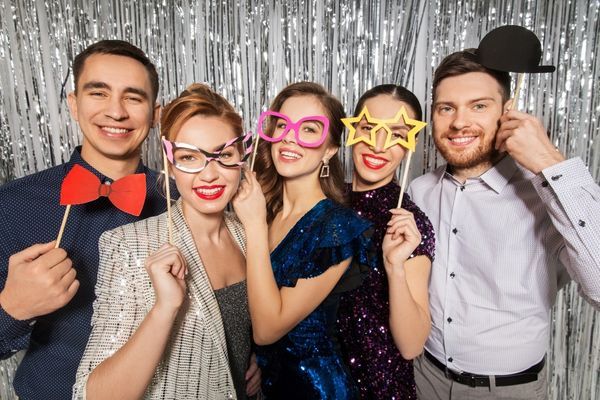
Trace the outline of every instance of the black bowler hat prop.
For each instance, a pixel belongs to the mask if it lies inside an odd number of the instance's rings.
[[[490,69],[507,72],[515,72],[519,73],[513,99],[508,109],[513,109],[518,99],[523,79],[524,73],[547,73],[555,71],[555,66],[549,65],[539,65],[541,58],[541,45],[539,40],[535,34],[529,30],[523,27],[515,25],[506,25],[495,29],[491,31],[482,39],[476,52],[477,59],[480,64]]]
[[[533,32],[523,27],[515,25],[507,25],[495,29],[491,31],[482,39],[476,52],[479,63],[490,69],[509,72],[528,73],[549,73],[555,71],[555,66],[549,65],[539,65],[541,59],[542,53],[540,41]]]

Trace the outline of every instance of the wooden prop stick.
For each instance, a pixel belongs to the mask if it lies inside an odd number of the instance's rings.
[[[260,139],[260,135],[257,134],[256,139],[253,150],[252,159],[250,167],[250,171],[253,171],[254,166],[256,158],[258,146]]]
[[[402,168],[402,174],[401,189],[397,208],[401,208],[403,196],[404,196],[409,170],[410,170],[410,165],[413,153],[415,153],[413,151],[409,150],[407,158]]]
[[[513,100],[508,108],[509,111],[515,109],[516,109],[516,105],[519,97],[520,91],[524,77],[524,73],[519,73],[517,79],[517,84],[516,86],[514,95]]]
[[[72,204],[68,204],[66,207],[65,211],[59,231],[56,241],[55,246],[55,248],[59,248],[60,244],[64,231],[68,217],[70,211],[71,205]]]
[[[170,187],[169,172],[169,168],[166,152],[163,148],[163,160],[164,166],[165,184],[167,200],[167,215],[168,229],[169,243],[173,246],[173,231],[172,227],[171,204]]]

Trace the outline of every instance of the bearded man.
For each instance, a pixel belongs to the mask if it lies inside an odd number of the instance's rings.
[[[600,308],[600,190],[580,158],[566,159],[551,143],[541,121],[528,114],[510,109],[510,78],[508,73],[488,69],[477,62],[473,48],[446,56],[434,73],[432,120],[435,145],[448,164],[415,180],[408,191],[412,199],[429,217],[436,232],[436,253],[429,287],[432,327],[423,355],[414,362],[419,399],[545,399],[547,395],[545,356],[549,341],[550,311],[558,292],[571,278],[578,283],[580,292],[594,307]]]

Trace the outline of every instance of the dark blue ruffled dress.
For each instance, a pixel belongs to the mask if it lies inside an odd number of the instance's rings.
[[[298,279],[315,277],[349,257],[353,257],[353,262],[334,289],[318,307],[287,334],[274,344],[257,348],[258,363],[262,369],[263,391],[267,399],[356,399],[358,393],[346,367],[342,361],[335,336],[335,324],[340,294],[359,286],[363,275],[372,263],[374,253],[370,252],[370,223],[362,219],[352,211],[327,198],[318,203],[300,219],[271,254],[271,263],[278,286],[294,287]]]

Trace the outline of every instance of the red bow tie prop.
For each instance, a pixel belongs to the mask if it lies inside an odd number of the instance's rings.
[[[99,178],[91,172],[76,163],[64,179],[61,188],[60,204],[65,205],[84,204],[95,200],[102,196],[107,197],[113,205],[122,211],[136,216],[140,215],[145,201],[146,193],[146,181],[145,174],[132,174],[115,181],[111,184],[105,184],[101,183]]]
[[[132,174],[115,181],[111,184],[103,184],[98,177],[80,165],[75,164],[63,180],[61,187],[60,204],[67,205],[56,243],[56,247],[58,247],[64,230],[71,205],[82,204],[90,202],[95,200],[102,196],[107,197],[113,205],[122,211],[136,216],[140,215],[145,201],[146,193],[146,179],[145,174]]]

